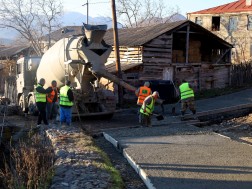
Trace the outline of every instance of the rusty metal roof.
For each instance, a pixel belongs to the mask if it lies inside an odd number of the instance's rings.
[[[184,21],[180,21],[169,23],[164,23],[151,26],[134,28],[119,29],[118,31],[119,41],[119,45],[122,46],[135,46],[142,45],[157,37],[178,27],[187,22],[189,21],[187,20],[182,20]],[[107,44],[112,45],[114,41],[113,36],[113,31],[114,30],[110,29],[106,32],[104,39]]]
[[[189,13],[187,14],[213,14],[228,13],[243,12],[247,12],[252,11],[252,5],[250,6],[246,6],[246,0],[241,0],[237,1],[226,4],[211,8],[198,11]]]

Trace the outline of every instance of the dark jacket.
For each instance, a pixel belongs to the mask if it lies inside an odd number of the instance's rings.
[[[52,87],[48,87],[47,89],[42,88],[44,87],[39,86],[35,88],[37,89],[36,90],[38,93],[47,94],[52,92]]]

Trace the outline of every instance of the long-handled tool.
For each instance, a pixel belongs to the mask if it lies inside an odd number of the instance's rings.
[[[176,102],[173,106],[171,111],[174,116],[176,112],[175,106],[176,107],[177,104],[181,102],[180,98],[178,101],[179,102]],[[172,83],[177,96],[178,98],[180,96],[179,92],[178,92],[176,87],[175,86],[173,81],[171,80]]]
[[[171,113],[172,111],[172,115],[175,115],[176,111],[175,106],[176,108],[177,104],[178,104],[182,101],[181,100],[177,100],[179,101],[177,102],[173,105],[172,109]]]
[[[156,116],[156,118],[158,121],[163,120],[164,120],[164,116],[161,114],[152,113],[152,115]]]

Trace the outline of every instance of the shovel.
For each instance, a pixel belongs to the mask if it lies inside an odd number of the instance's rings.
[[[164,120],[164,116],[160,114],[157,114],[153,113],[152,115],[156,116],[156,118],[158,121],[163,120]]]
[[[173,107],[172,108],[172,112],[171,110],[173,116],[174,114],[175,116],[176,111],[175,107],[179,102],[180,104],[181,100],[178,100],[178,103],[177,101]],[[180,95],[173,81],[171,81],[172,83],[177,96],[178,97],[180,97]]]
[[[181,102],[181,100],[180,100],[174,104],[172,108],[172,112],[171,110],[173,116],[174,114],[175,116],[176,110],[175,108],[177,104]]]

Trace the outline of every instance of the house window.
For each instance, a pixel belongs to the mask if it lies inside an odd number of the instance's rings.
[[[22,64],[16,64],[16,72],[17,74],[21,74],[22,70],[21,71],[22,66],[21,68]]]
[[[195,19],[195,23],[202,26],[203,23],[201,17],[196,17]]]
[[[248,30],[252,30],[252,15],[248,15],[248,27],[247,25],[248,29]]]
[[[238,21],[238,17],[236,16],[232,16],[234,17],[230,17],[229,20],[229,31],[236,31],[237,29]]]
[[[220,29],[220,17],[218,16],[216,17],[212,17],[212,31],[219,31]]]

